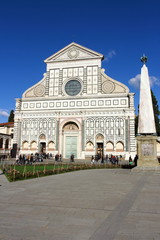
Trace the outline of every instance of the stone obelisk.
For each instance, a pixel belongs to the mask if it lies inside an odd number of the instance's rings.
[[[137,140],[137,151],[138,157],[137,168],[140,170],[158,170],[160,169],[159,164],[157,158],[157,145],[156,141],[157,139],[156,132],[154,115],[153,108],[151,93],[149,78],[148,69],[146,65],[147,59],[148,58],[144,56],[140,59],[143,63],[141,70],[140,92],[139,111],[138,133]]]
[[[149,78],[148,69],[146,66],[147,56],[146,58],[145,56],[141,58],[142,63],[143,61],[143,66],[141,69],[141,74],[140,89],[140,93],[139,112],[138,130],[138,134],[143,135],[156,135],[155,121],[154,117],[153,106],[152,102],[150,85]]]

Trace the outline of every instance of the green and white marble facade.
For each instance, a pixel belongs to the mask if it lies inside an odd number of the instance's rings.
[[[22,98],[16,99],[15,121],[14,132],[14,143],[18,143],[19,153],[26,154],[34,153],[38,151],[40,142],[44,141],[46,144],[46,152],[54,154],[58,153],[66,156],[67,152],[65,142],[67,137],[76,136],[77,140],[77,159],[83,159],[95,155],[97,151],[97,141],[103,142],[103,154],[107,154],[124,155],[127,159],[129,155],[135,156],[136,150],[134,124],[135,119],[134,110],[134,93],[130,93],[128,87],[106,75],[104,69],[101,68],[101,63],[103,59],[103,55],[80,45],[76,43],[71,43],[45,60],[46,66],[46,72],[41,80],[23,93]],[[66,136],[65,126],[74,125],[73,129],[69,129],[69,133]],[[68,90],[65,85],[70,81],[73,81],[68,84],[72,89]],[[74,89],[75,85],[79,88],[77,92]]]

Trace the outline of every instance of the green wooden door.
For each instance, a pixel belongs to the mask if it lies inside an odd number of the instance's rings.
[[[77,158],[77,136],[66,136],[66,152],[65,156],[66,158],[70,158],[71,154],[74,154],[74,157]]]

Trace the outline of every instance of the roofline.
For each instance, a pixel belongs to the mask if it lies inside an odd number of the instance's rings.
[[[3,126],[14,125],[14,122],[8,122],[4,123],[0,123],[0,126]]]
[[[88,48],[74,42],[71,43],[60,50],[52,55],[45,59],[44,61],[46,64],[49,60],[50,61],[51,58],[56,57],[59,53],[64,51],[68,49],[70,46],[74,45],[80,48],[85,49],[85,50],[93,53],[98,56],[98,54],[100,59],[101,57],[102,61],[104,59],[104,55],[95,51],[92,50]]]

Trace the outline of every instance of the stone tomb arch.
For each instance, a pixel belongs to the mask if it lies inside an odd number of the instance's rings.
[[[22,149],[24,150],[28,150],[29,148],[29,142],[25,140],[25,141],[22,142]]]
[[[35,150],[36,152],[37,148],[37,142],[33,140],[30,145],[30,149],[33,150]]]
[[[58,152],[64,156],[62,157],[69,159],[72,153],[73,154],[75,158],[80,158],[80,154],[81,150],[80,145],[81,136],[80,131],[80,127],[78,123],[76,121],[72,120],[70,121],[66,121],[68,122],[63,123],[62,128],[62,134],[60,135],[61,141],[59,142],[62,142],[63,149],[62,149]]]
[[[50,151],[53,150],[51,151],[55,150],[55,143],[53,141],[49,141],[48,144],[48,150]]]
[[[92,141],[87,141],[86,146],[86,151],[94,151],[94,145]]]
[[[112,141],[108,141],[106,144],[106,151],[111,152],[115,151],[114,150],[114,145]]]
[[[116,144],[116,151],[119,152],[124,152],[124,145],[122,141],[118,141]]]

